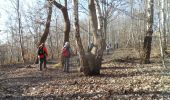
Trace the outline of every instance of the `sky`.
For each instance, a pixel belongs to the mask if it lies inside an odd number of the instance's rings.
[[[4,1],[6,0],[0,0],[0,42],[5,41],[6,37],[7,34],[4,33],[5,29],[5,21],[7,20],[6,16],[7,18],[7,13],[5,11],[7,7],[7,2]]]
[[[5,25],[5,24],[8,19],[9,14],[11,14],[10,9],[12,9],[12,6],[11,1],[17,1],[15,0],[0,0],[0,44],[5,42],[7,38],[7,33],[5,33],[6,28]],[[21,4],[23,1],[26,3],[24,4],[29,4],[31,6],[36,0],[20,0]]]
[[[7,10],[8,6],[7,3],[9,3],[4,1],[6,0],[0,0],[0,29],[1,31],[4,27],[5,22],[6,18],[6,14],[8,14],[4,11]]]

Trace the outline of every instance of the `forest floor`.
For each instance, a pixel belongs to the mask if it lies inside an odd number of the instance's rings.
[[[26,63],[25,65],[21,64],[5,66],[0,66],[0,100],[56,100],[60,99],[65,100],[92,100],[90,99],[97,100],[99,99],[104,100],[118,100],[116,99],[123,100],[170,100],[170,68],[163,68],[160,63],[159,58],[151,58],[151,64],[142,64],[144,65],[139,64],[139,60],[130,56],[133,54],[132,50],[127,50],[121,49],[115,51],[111,54],[107,55],[105,53],[103,64],[102,63],[101,75],[88,77],[77,71],[76,63],[75,59],[72,59],[71,69],[70,73],[64,73],[60,67],[56,68],[53,67],[54,63],[49,63],[47,71],[39,71],[39,68],[34,65],[28,66]],[[170,63],[168,64],[168,59],[166,62],[167,65],[170,65]],[[132,53],[127,53],[127,51]]]

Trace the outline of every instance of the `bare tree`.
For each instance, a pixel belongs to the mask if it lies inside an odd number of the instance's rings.
[[[21,23],[21,19],[20,8],[20,4],[19,0],[17,0],[17,10],[18,24],[18,29],[19,37],[19,41],[21,50],[21,54],[22,60],[24,63],[26,59],[24,58],[25,52],[24,51],[23,40],[22,42],[23,38],[23,33]]]
[[[50,46],[49,46],[51,54],[51,59],[54,59],[54,53],[53,46],[54,48],[53,42],[52,35],[53,34],[49,33],[49,40]]]
[[[85,55],[85,54],[81,41],[79,29],[79,25],[78,10],[78,4],[77,0],[73,0],[74,13],[74,17],[75,35],[79,52],[80,52],[81,61],[81,65],[83,73],[86,75],[99,75],[100,73],[101,64],[103,55],[103,52],[105,44],[105,39],[102,38],[103,34],[103,29],[102,31],[103,23],[102,17],[101,15],[101,11],[98,0],[89,0],[89,13],[91,28],[93,32],[94,44],[94,46],[89,54]]]
[[[159,1],[160,5],[161,9],[160,7],[159,20],[159,34],[160,32],[159,37],[160,45],[161,59],[163,67],[165,67],[165,59],[164,61],[165,57],[165,53],[166,45],[166,40],[165,33],[166,35],[165,22],[165,17],[164,6],[164,2],[165,4],[164,0],[160,0],[162,1]]]
[[[50,1],[49,3],[49,10],[47,19],[45,29],[43,34],[40,40],[39,45],[42,43],[46,43],[45,42],[49,33],[50,24],[51,20],[52,12],[52,5]]]
[[[79,53],[80,53],[80,62],[83,67],[85,67],[87,63],[87,60],[85,56],[85,52],[83,47],[80,35],[79,21],[78,8],[78,1],[76,0],[72,0],[73,4],[73,8],[74,14],[73,12],[74,17],[74,21],[75,35],[77,45]]]
[[[141,61],[141,63],[146,63],[144,64],[150,63],[150,59],[151,49],[152,40],[153,28],[153,24],[154,10],[154,0],[147,0],[147,15],[146,13],[147,17],[147,31],[144,38],[143,53]]]
[[[68,14],[67,7],[64,6],[60,4],[54,0],[53,0],[53,4],[59,9],[61,10],[63,15],[65,24],[64,37],[64,43],[67,41],[69,41],[70,25],[70,22]],[[65,0],[66,2],[68,1],[66,0]],[[67,4],[68,3],[64,4],[67,5]]]
[[[163,22],[162,25],[163,23],[163,32],[162,30],[163,34],[163,52],[166,53],[167,47],[167,29],[166,25],[167,19],[166,15],[167,11],[166,13],[167,9],[166,11],[166,4],[167,6],[166,2],[167,4],[166,0],[161,0],[161,11],[163,19],[162,18]]]
[[[90,53],[87,58],[88,60],[88,66],[84,67],[84,74],[87,75],[96,75],[100,74],[101,63],[102,61],[103,53],[105,45],[105,39],[101,36],[103,36],[103,23],[101,11],[100,6],[98,0],[89,0],[89,15],[91,27],[93,34],[94,41],[94,45]]]

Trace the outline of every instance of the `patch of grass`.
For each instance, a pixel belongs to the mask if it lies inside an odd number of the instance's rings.
[[[62,66],[61,63],[56,64],[52,65],[54,68],[60,68]]]

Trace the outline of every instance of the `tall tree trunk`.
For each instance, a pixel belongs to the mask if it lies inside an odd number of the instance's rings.
[[[91,39],[91,35],[90,26],[90,20],[88,18],[88,46],[90,46]],[[88,49],[89,49],[89,48],[88,47]]]
[[[134,21],[132,17],[131,18],[131,24],[130,28],[131,26],[130,33],[131,42],[132,48],[134,46],[135,49],[135,43],[134,30],[134,24],[133,26]],[[134,0],[131,0],[131,16],[133,16],[134,10]]]
[[[103,38],[102,39],[103,32],[102,27],[103,29],[103,25],[100,7],[98,1],[96,0],[95,4],[94,1],[95,0],[89,0],[89,5],[90,23],[92,28],[91,28],[93,32],[94,42],[94,47],[93,47],[91,52],[88,53],[90,54],[85,55],[85,54],[81,41],[79,29],[79,25],[78,10],[78,4],[77,0],[73,0],[74,11],[75,23],[74,21],[75,29],[75,35],[79,52],[80,52],[81,61],[81,65],[83,68],[83,70],[82,70],[85,75],[98,75],[100,74],[100,70],[102,62],[103,52],[105,44],[105,42]],[[96,5],[96,9],[95,7]]]
[[[13,27],[11,27],[11,32],[12,33],[11,36],[12,36],[12,41],[11,42],[13,42],[11,43],[11,47],[10,47],[10,63],[13,63],[14,59],[13,59],[14,58],[14,52],[13,49],[14,49],[14,30],[13,30]],[[7,35],[7,36],[9,36]],[[7,38],[8,39],[8,37]],[[8,34],[8,33],[7,33]]]
[[[40,40],[39,45],[42,43],[46,43],[45,42],[49,33],[50,24],[51,20],[52,12],[52,6],[50,2],[49,5],[49,10],[47,19],[45,29],[43,35],[42,35]]]
[[[69,33],[70,33],[70,20],[69,20],[68,11],[67,11],[67,0],[65,0],[65,6],[64,6],[55,1],[55,0],[53,2],[55,6],[61,10],[64,18],[64,22],[65,22],[65,30],[64,30],[64,43],[63,43],[63,46],[65,42],[69,41]],[[61,59],[60,60],[62,61],[60,62],[62,64],[62,67],[64,63],[63,62],[64,59],[63,59],[63,56],[61,54],[60,57]],[[66,7],[65,6],[66,6]]]
[[[161,55],[162,66],[165,67],[165,65],[164,55],[163,46],[162,35],[162,31],[161,27],[160,27],[159,28],[159,39],[160,45],[159,43],[160,47],[160,51]],[[159,22],[159,26],[162,26],[161,25],[161,22]]]
[[[105,40],[108,38],[110,37],[108,35],[107,37],[107,33],[108,21],[108,15],[109,17],[108,12],[109,14],[108,9],[108,4],[109,4],[108,0],[102,1],[103,3],[102,2],[103,14],[103,36]],[[108,40],[109,40],[110,39],[108,39]]]
[[[168,39],[170,30],[168,27],[170,26],[169,21],[170,16],[169,18],[170,15],[168,14],[170,13],[169,8],[170,8],[170,4],[169,0],[166,0],[166,14],[167,12],[166,16],[167,22],[166,21],[166,26],[167,36],[166,41],[168,44],[169,38]]]
[[[166,18],[166,7],[165,9],[166,5],[166,1],[165,3],[166,0],[161,0],[161,4],[162,2],[161,7],[161,13],[164,13],[162,14],[163,20],[163,24],[162,22],[163,26],[163,52],[165,53],[167,49],[167,40],[166,42],[167,38],[167,33],[166,29],[167,31],[166,26],[166,21],[167,23]]]
[[[154,0],[148,0],[147,5],[147,31],[144,38],[143,53],[141,61],[141,63],[146,63],[144,64],[150,63],[150,59],[151,49],[152,38],[153,30],[153,23],[154,9]]]
[[[65,6],[67,9],[67,0],[65,0]]]
[[[41,44],[46,42],[48,34],[49,34],[50,25],[52,13],[52,5],[49,1],[49,9],[46,23],[45,29],[43,35],[42,35],[38,44],[38,46]],[[36,62],[38,59],[38,57],[36,57]]]
[[[85,52],[83,47],[80,35],[79,21],[78,8],[78,1],[76,0],[72,0],[73,4],[73,9],[74,13],[73,11],[74,19],[75,36],[77,45],[79,53],[80,53],[80,60],[81,70],[85,68],[83,67],[87,67],[88,63],[87,65],[87,60],[85,56]]]
[[[25,62],[26,61],[25,56],[25,50],[23,44],[24,41],[22,41],[23,39],[23,32],[21,30],[20,35],[20,39],[19,40],[20,44],[21,52],[22,61]]]
[[[91,53],[89,57],[91,57],[88,60],[89,65],[84,72],[85,74],[92,75],[96,75],[100,74],[100,70],[102,62],[103,53],[105,46],[105,40],[103,36],[102,38],[103,34],[103,21],[101,11],[98,0],[89,0],[89,12],[91,24],[94,40],[94,45],[91,51]]]
[[[164,0],[160,0],[162,1],[158,1],[160,2],[160,7],[162,8],[160,8],[159,23],[159,29],[160,37],[159,35],[160,47],[161,59],[163,67],[165,67],[165,60],[164,62],[165,55],[164,55],[165,53],[166,41],[165,33],[166,34],[165,30],[166,32],[165,27],[165,18],[164,14],[165,16],[164,7]]]
[[[22,42],[24,41],[22,41],[23,33],[21,27],[21,19],[20,8],[20,4],[19,0],[17,0],[17,8],[18,22],[18,26],[19,40],[21,52],[21,58],[23,59],[21,59],[23,63],[25,62],[24,53],[24,47]]]
[[[38,46],[41,44],[46,42],[48,34],[49,34],[50,25],[52,13],[52,5],[49,1],[49,9],[46,23],[45,29],[43,34],[40,39]],[[36,62],[37,60],[39,58],[36,58]]]
[[[50,46],[51,58],[52,59],[54,59],[54,55],[53,48],[54,44],[53,46],[52,36],[53,35],[49,33],[49,38]]]
[[[67,7],[64,6],[60,4],[54,0],[54,2],[53,2],[55,6],[61,10],[63,15],[65,24],[64,37],[64,43],[67,41],[69,41],[70,25],[70,22],[68,14]],[[66,3],[65,5],[67,5]]]
[[[58,56],[57,54],[58,59],[60,57],[59,52],[60,54],[59,43],[59,35],[60,34],[56,34],[56,42],[57,48],[56,48]],[[57,17],[56,19],[56,29],[55,27],[56,31],[56,33],[57,33],[57,29],[58,25],[57,27],[58,22],[57,21]]]

